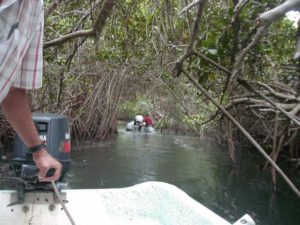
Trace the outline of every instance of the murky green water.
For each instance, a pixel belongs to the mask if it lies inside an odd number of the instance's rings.
[[[155,134],[120,132],[118,137],[100,146],[83,151],[77,151],[73,153],[73,167],[66,179],[69,183],[69,188],[115,188],[131,186],[135,184],[147,181],[161,181],[173,184],[183,190],[195,199],[230,222],[234,222],[246,213],[250,214],[255,220],[258,225],[293,225],[300,224],[300,200],[290,190],[283,181],[279,182],[277,193],[272,195],[269,175],[258,172],[262,161],[260,155],[244,155],[236,165],[231,164],[224,150],[211,143],[202,141],[197,138]],[[300,183],[298,179],[298,188]]]

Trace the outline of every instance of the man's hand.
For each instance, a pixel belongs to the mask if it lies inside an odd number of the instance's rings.
[[[60,163],[48,153],[46,149],[43,149],[33,154],[33,158],[39,171],[38,178],[39,176],[39,181],[44,182],[56,181],[57,180],[60,178],[62,167],[61,163]],[[55,169],[55,173],[53,176],[45,178],[47,173],[51,168]]]

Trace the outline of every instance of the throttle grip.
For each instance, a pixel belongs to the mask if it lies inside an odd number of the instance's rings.
[[[51,168],[47,171],[46,178],[48,177],[52,177],[55,173],[56,168],[55,170],[55,168]]]

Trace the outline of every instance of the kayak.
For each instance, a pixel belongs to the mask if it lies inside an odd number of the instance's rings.
[[[145,182],[131,187],[110,189],[84,189],[62,190],[61,194],[66,206],[76,225],[179,225],[256,225],[251,217],[246,214],[240,219],[232,224],[227,221],[187,195],[187,194],[175,186],[162,182]],[[15,201],[17,192],[12,190],[0,190],[0,225],[22,225],[26,224],[37,225],[66,225],[71,224],[68,217],[53,192],[26,192],[24,203],[8,206],[11,203]]]

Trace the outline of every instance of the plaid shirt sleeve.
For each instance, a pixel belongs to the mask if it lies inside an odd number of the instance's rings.
[[[43,0],[27,0],[23,1],[15,0],[3,0],[0,6],[0,25],[1,29],[0,34],[0,102],[5,98],[11,86],[27,89],[35,89],[42,86],[42,60],[43,24]]]

